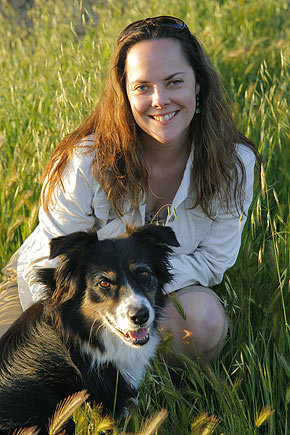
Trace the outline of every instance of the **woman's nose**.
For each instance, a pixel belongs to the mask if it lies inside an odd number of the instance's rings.
[[[164,89],[155,87],[154,90],[152,97],[152,107],[157,107],[161,108],[164,107],[170,103],[170,99],[167,91]]]

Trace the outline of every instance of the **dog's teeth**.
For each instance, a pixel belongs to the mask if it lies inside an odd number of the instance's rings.
[[[142,341],[148,337],[148,328],[140,328],[137,330],[133,331],[129,331],[129,334],[130,336],[133,340]]]

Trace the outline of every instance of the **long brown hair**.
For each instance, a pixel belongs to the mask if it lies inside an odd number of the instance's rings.
[[[192,207],[200,206],[208,217],[213,216],[212,201],[215,197],[223,202],[227,210],[233,210],[233,202],[239,214],[243,209],[243,190],[245,179],[245,168],[236,150],[236,143],[243,143],[253,150],[258,158],[258,154],[252,142],[236,130],[218,75],[197,38],[187,31],[155,25],[148,22],[128,34],[117,46],[112,56],[107,82],[99,104],[85,122],[74,132],[63,139],[54,152],[45,171],[46,180],[43,191],[44,210],[48,211],[48,205],[53,199],[53,191],[57,184],[61,183],[61,177],[66,166],[80,140],[94,133],[94,142],[87,152],[96,151],[92,169],[95,177],[107,195],[118,216],[124,215],[124,200],[129,199],[131,203],[131,210],[137,206],[147,193],[148,181],[148,171],[146,167],[137,125],[132,115],[126,92],[126,59],[128,51],[134,44],[146,40],[165,38],[173,38],[178,40],[185,57],[195,72],[196,80],[200,87],[200,106],[201,112],[193,117],[190,130],[194,151],[194,156],[191,174],[195,195]]]

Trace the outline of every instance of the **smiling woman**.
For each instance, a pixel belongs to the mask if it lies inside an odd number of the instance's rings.
[[[18,291],[23,309],[42,297],[42,290],[35,278],[35,271],[40,267],[56,267],[56,261],[49,259],[49,242],[54,237],[76,231],[96,229],[99,239],[121,235],[128,221],[135,225],[150,224],[165,224],[173,228],[181,246],[174,248],[171,258],[173,281],[165,287],[167,304],[162,329],[171,329],[173,355],[182,352],[193,358],[198,354],[208,361],[212,360],[222,348],[227,332],[228,325],[222,302],[210,287],[222,282],[224,272],[235,263],[241,242],[241,234],[252,197],[254,170],[257,153],[251,141],[236,129],[224,97],[219,77],[200,43],[183,21],[175,17],[161,16],[133,22],[121,32],[112,58],[107,81],[99,104],[86,121],[75,131],[63,139],[54,152],[46,169],[38,226],[19,250],[17,264],[12,270],[17,274],[17,285],[13,291]],[[172,293],[182,307],[185,316],[180,316],[172,302]],[[132,331],[131,338],[142,339],[137,332]],[[109,282],[103,279],[100,286],[105,289]]]
[[[195,73],[183,55],[179,41],[168,38],[143,41],[132,46],[128,52],[126,62],[126,90],[133,117],[140,130],[140,137],[144,150],[144,154],[150,169],[148,182],[150,187],[147,198],[147,208],[156,213],[163,205],[172,203],[181,181],[191,149],[190,140],[190,125],[195,113],[196,106],[195,101],[200,88],[196,82]],[[170,58],[167,52],[171,53]]]

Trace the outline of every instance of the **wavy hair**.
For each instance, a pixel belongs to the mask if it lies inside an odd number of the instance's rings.
[[[216,198],[222,201],[228,211],[232,211],[234,205],[239,214],[243,209],[243,189],[245,181],[245,168],[236,151],[236,143],[242,143],[251,148],[259,160],[259,156],[252,142],[237,130],[230,112],[219,77],[198,39],[188,31],[155,25],[151,22],[144,22],[144,24],[128,34],[117,46],[112,56],[108,77],[100,102],[85,122],[75,131],[63,139],[55,150],[47,166],[45,173],[46,179],[42,196],[44,208],[48,212],[48,205],[53,199],[53,191],[57,184],[61,183],[61,178],[66,165],[81,140],[89,135],[94,134],[94,143],[87,151],[96,150],[92,170],[94,175],[112,204],[118,216],[124,215],[124,199],[130,199],[132,211],[147,194],[148,184],[148,174],[140,138],[140,130],[133,117],[126,91],[126,58],[129,49],[138,42],[163,38],[173,38],[179,41],[184,56],[193,69],[200,88],[199,96],[201,113],[193,117],[190,127],[191,140],[194,145],[194,156],[191,175],[195,193],[192,208],[199,206],[209,218],[213,218],[212,201]]]

